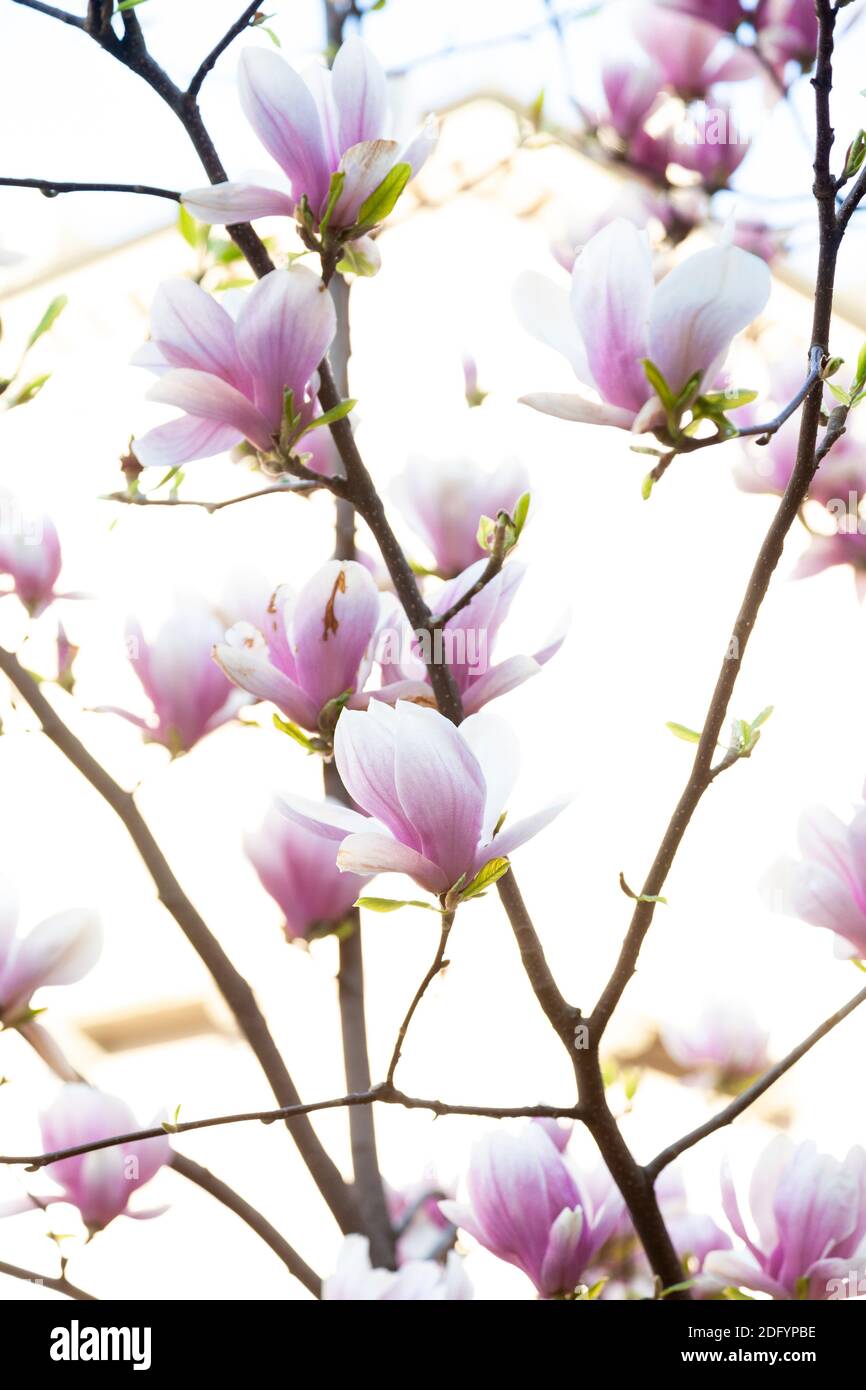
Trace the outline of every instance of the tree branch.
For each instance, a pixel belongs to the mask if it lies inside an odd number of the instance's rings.
[[[73,1300],[82,1301],[98,1301],[95,1296],[74,1285],[63,1276],[58,1278],[42,1275],[30,1270],[0,1260],[0,1273],[19,1280],[60,1293]],[[24,3],[26,0],[16,0],[17,3]]]
[[[445,958],[445,951],[455,915],[453,911],[443,913],[439,943],[432,963],[417,989],[407,1012],[400,1026],[387,1072],[386,1085],[391,1086],[402,1054],[402,1048],[414,1015],[432,981],[449,963]]]
[[[179,202],[181,195],[178,191],[148,185],[134,184],[83,182],[65,182],[34,178],[17,178],[0,176],[0,186],[36,189],[49,199],[64,194],[80,192],[101,192],[134,194],[161,198]],[[15,0],[20,4],[22,0]]]
[[[266,1243],[283,1262],[293,1276],[316,1298],[321,1298],[322,1281],[270,1222],[231,1188],[207,1169],[185,1155],[175,1152],[171,1164],[175,1171],[205,1191],[238,1216]]]

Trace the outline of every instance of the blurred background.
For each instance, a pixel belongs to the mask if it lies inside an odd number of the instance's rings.
[[[431,109],[444,115],[440,147],[381,235],[382,272],[351,289],[352,386],[360,447],[384,493],[409,456],[523,459],[532,476],[533,514],[520,551],[530,570],[498,649],[503,654],[534,650],[564,607],[572,609],[571,635],[554,662],[495,707],[520,733],[524,758],[514,814],[573,790],[573,807],[518,855],[520,882],[563,992],[588,1009],[609,973],[630,914],[617,877],[639,884],[687,775],[692,751],[665,728],[666,720],[699,727],[749,571],[775,502],[736,490],[737,443],[678,460],[646,503],[640,493],[646,465],[622,433],[551,420],[516,404],[528,390],[572,390],[570,367],[523,332],[511,306],[511,284],[525,268],[568,282],[552,251],[574,227],[589,227],[622,192],[623,171],[589,158],[567,138],[577,108],[598,105],[600,55],[628,53],[620,0],[601,5],[390,0],[364,18],[363,34],[392,76],[399,125],[409,131]],[[334,940],[290,947],[240,844],[276,789],[319,795],[320,767],[272,729],[267,709],[215,732],[178,760],[98,705],[148,711],[124,649],[124,622],[131,612],[152,632],[187,592],[230,607],[232,595],[300,583],[333,549],[329,499],[266,498],[219,512],[134,508],[98,499],[124,485],[119,462],[129,439],[167,416],[144,399],[148,376],[127,363],[148,332],[148,306],[161,279],[198,269],[168,202],[91,193],[58,198],[0,188],[0,245],[23,258],[1,271],[1,375],[54,295],[68,295],[68,308],[32,352],[31,373],[52,373],[37,399],[2,419],[2,487],[56,521],[64,554],[60,589],[80,592],[31,622],[13,597],[0,600],[0,640],[36,672],[53,674],[57,616],[79,649],[74,696],[50,689],[61,715],[138,802],[191,898],[256,992],[304,1099],[343,1092]],[[793,849],[800,810],[817,801],[847,817],[866,776],[866,622],[847,567],[799,582],[789,575],[809,536],[794,530],[749,650],[731,714],[748,719],[774,705],[758,751],[712,787],[694,820],[608,1042],[611,1061],[640,1068],[640,1086],[619,1085],[626,1136],[644,1159],[723,1102],[655,1065],[658,1020],[686,1023],[706,999],[740,1000],[754,1011],[779,1056],[858,988],[854,969],[833,957],[831,936],[773,914],[757,887],[770,864]],[[199,962],[163,908],[121,825],[56,752],[7,688],[0,692],[0,868],[20,884],[24,927],[69,906],[95,906],[107,930],[103,959],[82,984],[36,998],[71,1058],[96,1085],[126,1098],[144,1125],[162,1107],[184,1119],[270,1104],[270,1091]],[[195,186],[202,177],[184,135],[151,90],[79,34],[6,0],[0,6],[2,175]],[[431,986],[403,1058],[400,1083],[411,1093],[486,1105],[572,1102],[568,1064],[531,996],[495,894],[459,914],[448,971]],[[21,1215],[0,1226],[2,1259],[55,1272],[48,1232],[61,1235],[72,1278],[103,1298],[306,1298],[272,1254],[232,1215],[166,1169],[132,1205],[169,1207],[151,1223],[119,1219],[88,1245],[73,1207]],[[732,380],[767,393],[770,361],[806,349],[811,314],[810,89],[806,78],[772,106],[754,94],[753,145],[710,218],[760,217],[782,242],[768,311],[731,358]],[[854,1097],[866,1019],[855,1014],[742,1120],[692,1152],[683,1168],[694,1207],[718,1214],[718,1166],[725,1151],[743,1176],[776,1125],[839,1156],[866,1136]],[[340,1237],[285,1131],[248,1125],[186,1136],[177,1144],[257,1204],[321,1273],[332,1269]],[[435,919],[412,909],[364,921],[373,1077],[384,1071],[400,1019],[434,951]],[[384,1172],[395,1188],[432,1173],[444,1185],[460,1179],[471,1143],[489,1123],[382,1108],[376,1113]],[[240,11],[230,0],[151,1],[138,10],[152,52],[182,82]],[[0,1150],[39,1149],[38,1116],[58,1084],[15,1033],[0,1040]],[[238,109],[235,68],[244,46],[271,42],[252,30],[226,52],[202,91],[203,115],[233,178],[261,172],[268,162]],[[866,34],[856,7],[836,65],[839,148],[860,126]],[[862,234],[855,225],[843,258],[834,352],[855,358],[864,334]],[[325,39],[321,4],[277,1],[268,22],[292,63],[322,52]],[[242,466],[221,458],[188,466],[182,496],[216,500],[256,484]],[[475,1248],[468,1263],[479,1297],[530,1298],[526,1279]],[[316,1116],[315,1127],[345,1172],[350,1170],[346,1116]],[[475,357],[485,403],[465,405],[461,359]],[[0,1170],[0,1206],[31,1180],[20,1170]],[[0,1299],[52,1295],[1,1279]],[[401,536],[419,562],[430,558],[394,512]],[[284,224],[262,224],[284,250],[294,247]],[[381,879],[378,890],[400,897],[407,885]],[[543,123],[528,117],[543,91]]]

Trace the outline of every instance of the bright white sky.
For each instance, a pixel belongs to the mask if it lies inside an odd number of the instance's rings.
[[[553,665],[498,709],[521,733],[525,763],[514,810],[531,809],[565,786],[576,791],[574,808],[519,856],[520,879],[565,992],[586,1007],[607,975],[629,915],[617,874],[640,880],[687,773],[690,751],[664,730],[666,719],[699,725],[742,588],[773,504],[737,493],[730,480],[731,449],[679,462],[647,505],[639,497],[644,466],[624,436],[547,420],[513,403],[527,389],[570,389],[570,369],[521,333],[510,310],[510,281],[526,266],[551,272],[548,217],[518,216],[551,191],[578,206],[607,196],[607,184],[572,155],[527,153],[496,197],[473,195],[399,220],[383,239],[384,271],[354,291],[352,392],[359,397],[359,441],[383,487],[411,452],[472,448],[488,458],[516,449],[531,467],[537,512],[522,549],[531,570],[502,651],[531,650],[565,605],[575,613],[571,639]],[[654,1017],[684,1015],[704,994],[731,994],[754,1005],[781,1053],[858,987],[854,969],[833,960],[829,936],[769,915],[755,888],[768,863],[791,848],[799,809],[817,800],[843,812],[859,796],[866,766],[866,632],[849,573],[834,572],[803,584],[786,581],[804,538],[794,534],[745,665],[734,714],[777,706],[755,758],[722,777],[699,811],[611,1044],[631,1046]],[[79,705],[144,704],[123,660],[122,625],[129,610],[152,622],[168,613],[175,589],[194,586],[215,600],[251,562],[266,586],[300,580],[330,552],[329,504],[278,498],[210,516],[190,511],[113,511],[93,498],[116,486],[118,449],[165,412],[142,401],[146,378],[125,364],[146,333],[146,308],[161,277],[190,269],[190,251],[172,231],[9,298],[3,313],[6,343],[21,340],[54,292],[67,291],[71,305],[34,363],[55,373],[41,400],[3,420],[3,483],[55,514],[65,550],[64,586],[96,596],[61,610],[73,640],[81,643]],[[222,1019],[198,964],[161,908],[120,828],[32,729],[32,720],[4,700],[0,764],[0,844],[23,889],[25,923],[79,902],[100,908],[108,936],[104,960],[83,985],[48,996],[49,1019],[94,1081],[127,1096],[145,1122],[161,1104],[188,1117],[268,1103],[267,1090],[241,1045],[216,1037],[106,1057],[85,1043],[78,1025],[95,1017],[170,1000],[205,999]],[[240,968],[249,973],[305,1097],[342,1091],[332,942],[292,951],[280,940],[278,914],[242,858],[239,837],[274,784],[316,794],[319,770],[268,729],[224,729],[174,765],[129,728],[58,697],[65,715],[119,779],[133,786],[187,889]],[[182,183],[201,177],[159,102],[77,35],[5,3],[0,10],[0,118],[8,173]],[[414,1027],[401,1079],[409,1091],[494,1104],[570,1098],[566,1061],[535,1010],[494,896],[462,913],[448,974],[432,988]],[[73,1277],[103,1296],[295,1298],[299,1291],[253,1236],[165,1172],[138,1201],[173,1205],[153,1223],[119,1222],[86,1249],[69,1242]],[[258,1128],[207,1133],[183,1146],[260,1205],[323,1273],[332,1266],[338,1238],[283,1134]],[[142,201],[8,195],[0,201],[1,241],[33,253],[36,265],[158,226],[165,209]],[[866,1020],[855,1016],[774,1093],[761,1113],[788,1113],[794,1133],[841,1155],[864,1131],[853,1097]],[[370,921],[366,935],[374,1071],[382,1070],[401,1014],[435,947],[428,914],[411,912]],[[451,4],[421,5],[392,0],[370,23],[370,38],[386,63],[538,19],[538,4]],[[434,1162],[442,1178],[458,1173],[483,1124],[386,1110],[379,1121],[388,1177],[405,1184]],[[235,5],[150,2],[141,12],[155,49],[179,77],[227,24]],[[650,1075],[640,1088],[627,1132],[644,1157],[707,1114],[701,1094]],[[54,1093],[41,1069],[11,1037],[0,1048],[2,1148],[37,1145],[32,1109]],[[447,187],[454,158],[484,168],[509,147],[511,120],[488,105],[448,125],[429,186]],[[471,61],[444,84],[445,99],[494,81],[530,98],[553,69],[554,51],[537,45]],[[231,170],[241,174],[260,158],[233,98],[234,51],[208,85],[204,109]],[[719,1155],[727,1149],[743,1171],[768,1132],[756,1116],[697,1151],[688,1172],[697,1206],[715,1208]],[[36,1213],[2,1228],[3,1258],[50,1269],[44,1218]],[[315,5],[281,5],[274,23],[291,57],[321,41]],[[766,317],[785,347],[807,331],[808,305],[779,287]],[[476,1252],[469,1265],[482,1295],[527,1297],[523,1277]],[[232,465],[214,461],[188,469],[188,496],[225,496],[240,483]],[[461,403],[460,355],[472,349],[492,398],[469,418]],[[26,662],[50,669],[53,617],[34,626]],[[0,604],[2,641],[20,643],[26,630],[13,600]],[[329,1114],[317,1126],[345,1165],[345,1118]],[[406,104],[419,110],[443,102],[430,68]],[[775,162],[773,188],[804,186],[798,158]],[[761,385],[761,367],[746,349],[734,363],[736,380]],[[39,86],[20,56],[40,43]],[[839,324],[839,351],[850,354],[859,340]],[[0,1174],[0,1202],[19,1180]],[[79,1229],[66,1211],[54,1228]],[[22,1296],[4,1280],[0,1298]]]

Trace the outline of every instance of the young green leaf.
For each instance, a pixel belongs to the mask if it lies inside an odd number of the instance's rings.
[[[700,732],[692,730],[687,727],[675,722],[667,721],[666,728],[672,732],[678,738],[690,743],[699,743],[701,735]]]
[[[464,902],[481,894],[491,886],[509,870],[510,862],[507,857],[500,857],[489,860],[467,886],[460,891],[460,901]]]
[[[379,913],[390,913],[407,906],[411,906],[421,908],[435,912],[441,911],[429,903],[419,900],[399,900],[381,897],[369,897],[363,896],[356,900],[354,906]]]
[[[356,399],[348,399],[341,402],[330,410],[316,417],[295,438],[299,439],[313,430],[345,418],[354,408],[357,403]]]
[[[342,192],[346,176],[344,171],[338,170],[331,174],[327,201],[324,213],[321,218],[319,230],[322,237],[326,233],[332,214]]]
[[[64,293],[53,299],[27,341],[26,350],[30,350],[41,337],[51,329],[68,303],[68,298]]]
[[[648,357],[642,360],[642,365],[647,379],[667,411],[672,411],[675,406],[675,398],[662,373]]]
[[[274,713],[273,718],[274,726],[291,738],[307,751],[311,753],[315,751],[315,746],[309,737],[294,723]]]
[[[398,162],[392,168],[380,184],[361,206],[356,219],[356,224],[360,227],[373,227],[390,214],[411,177],[412,171],[408,163]]]

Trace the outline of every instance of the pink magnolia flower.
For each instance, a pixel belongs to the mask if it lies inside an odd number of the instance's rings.
[[[557,1148],[540,1127],[531,1124],[519,1135],[499,1130],[484,1137],[474,1146],[467,1176],[468,1204],[446,1201],[439,1204],[445,1216],[468,1233],[493,1254],[524,1271],[543,1298],[572,1293],[582,1281],[594,1257],[610,1235],[617,1215],[616,1203],[610,1201],[597,1208]]]
[[[746,48],[739,46],[713,23],[665,6],[640,4],[632,7],[631,20],[634,33],[647,54],[660,68],[667,83],[686,100],[703,99],[714,83],[742,81],[760,76],[763,70],[757,57]]]
[[[519,497],[528,490],[528,474],[523,464],[514,458],[507,459],[491,471],[484,471],[473,461],[463,456],[441,461],[413,455],[408,461],[404,472],[393,481],[391,488],[392,497],[410,525],[433,553],[438,573],[445,578],[452,578],[472,565],[482,554],[477,538],[480,518],[485,515],[495,518],[500,509],[511,513]]]
[[[809,547],[801,556],[792,571],[792,578],[799,579],[813,576],[830,568],[847,565],[852,568],[857,596],[862,601],[866,595],[866,535],[859,529],[855,531],[844,531],[830,536],[816,535],[811,539]]]
[[[744,1004],[730,1000],[708,1000],[689,1023],[680,1025],[668,1023],[661,1028],[662,1040],[669,1056],[683,1068],[709,1080],[712,1084],[724,1087],[747,1079],[766,1069],[769,1064],[767,1031],[760,1026],[752,1010]]]
[[[333,302],[318,278],[310,269],[294,265],[291,270],[273,270],[246,293],[235,321],[215,299],[190,281],[178,279],[163,283],[155,297],[151,316],[152,338],[133,360],[158,374],[147,398],[184,410],[182,417],[153,429],[134,441],[134,453],[142,465],[168,467],[222,453],[245,440],[262,453],[270,453],[283,422],[285,392],[291,391],[299,428],[309,425],[315,414],[316,369],[334,337],[336,320]]]
[[[197,595],[188,594],[178,597],[176,610],[162,626],[152,640],[147,640],[137,619],[130,616],[126,629],[126,643],[129,660],[153,708],[153,717],[149,720],[115,707],[103,707],[105,711],[119,714],[143,730],[146,741],[160,743],[174,756],[188,751],[205,735],[234,717],[243,702],[212,658],[214,645],[223,637],[224,627],[216,613]]]
[[[770,293],[770,276],[766,263],[730,244],[719,245],[680,262],[656,286],[648,236],[620,218],[599,231],[578,256],[572,274],[570,301],[560,286],[533,272],[523,273],[515,287],[515,307],[526,329],[568,358],[580,382],[601,396],[599,402],[580,395],[545,392],[522,396],[523,402],[542,412],[570,420],[611,425],[639,433],[665,424],[664,410],[645,373],[643,360],[651,359],[676,397],[697,374],[700,388],[716,379],[734,336],[760,314]]]
[[[673,162],[697,174],[710,192],[726,187],[750,149],[750,140],[741,128],[731,107],[715,100],[711,107],[703,103],[688,109],[681,123],[673,130],[670,146],[670,157]]]
[[[1,493],[0,498],[0,573],[11,576],[14,592],[31,617],[38,617],[56,597],[74,597],[57,593],[55,587],[62,565],[60,542],[55,525],[47,515],[26,514],[9,494]]]
[[[132,1142],[63,1159],[48,1166],[45,1171],[62,1188],[62,1195],[48,1200],[69,1202],[78,1208],[83,1222],[92,1234],[103,1229],[118,1216],[125,1214],[133,1193],[152,1179],[160,1168],[172,1160],[168,1137],[164,1137]],[[120,1134],[135,1132],[139,1127],[133,1113],[125,1101],[82,1083],[67,1084],[41,1118],[42,1138],[45,1152],[52,1152]],[[140,1216],[160,1214],[155,1211],[148,1213],[127,1213]]]
[[[284,930],[287,940],[308,939],[331,931],[345,920],[369,880],[352,874],[341,874],[336,868],[332,843],[284,816],[275,804],[269,811],[259,831],[246,835],[243,846],[263,886],[285,914]]]
[[[353,1234],[345,1237],[338,1258],[336,1271],[323,1282],[322,1299],[326,1301],[464,1301],[472,1299],[473,1293],[460,1256],[453,1252],[449,1253],[444,1264],[428,1260],[409,1260],[396,1272],[372,1267],[369,1252],[369,1240],[364,1236]]]
[[[349,703],[366,704],[362,689],[371,668],[371,643],[379,622],[380,604],[376,584],[363,564],[333,560],[318,569],[295,598],[286,586],[280,586],[272,597],[263,632],[246,623],[235,624],[213,650],[216,661],[230,679],[257,698],[274,702],[291,720],[303,728],[316,732],[323,709],[331,702],[349,694]]]
[[[789,62],[794,61],[805,71],[810,68],[816,57],[818,38],[818,23],[813,0],[759,0],[754,19],[758,34],[757,41],[758,49],[781,75]]]
[[[334,175],[342,175],[340,192],[326,222],[329,233],[343,233],[356,228],[358,237],[382,220],[369,200],[389,176],[398,180],[397,190],[419,172],[436,143],[435,123],[428,123],[407,147],[387,137],[390,124],[385,73],[363,41],[354,36],[341,46],[330,72],[316,63],[300,75],[275,53],[258,49],[246,49],[239,62],[240,105],[257,136],[289,180],[291,195],[257,184],[229,182],[188,191],[181,199],[190,211],[205,222],[238,223],[273,214],[295,216],[304,198],[316,230],[327,212]]]
[[[435,710],[400,700],[394,707],[373,700],[365,712],[344,711],[337,725],[334,747],[336,764],[346,789],[364,813],[287,796],[280,802],[286,813],[334,841],[338,868],[355,873],[403,872],[433,894],[443,894],[463,879],[467,885],[490,859],[505,857],[548,825],[568,804],[563,799],[495,833],[518,772],[519,752],[510,728],[488,713],[472,715],[457,728]]]
[[[860,803],[848,825],[826,808],[814,807],[802,814],[798,830],[800,860],[784,859],[769,872],[763,886],[771,902],[782,912],[835,933],[835,953],[843,958],[866,959],[866,804]]]
[[[102,931],[98,917],[88,910],[67,910],[46,919],[24,936],[17,935],[18,907],[17,896],[11,884],[5,880],[0,883],[0,1024],[13,1028],[19,1020],[27,1020],[32,996],[40,987],[76,983],[92,969],[99,957],[102,945]]]
[[[532,655],[516,655],[494,665],[491,660],[498,633],[527,570],[512,559],[432,640],[413,641],[408,623],[398,615],[386,630],[389,635],[405,634],[402,645],[412,644],[408,658],[399,660],[395,670],[383,663],[383,672],[390,679],[382,691],[372,693],[391,702],[398,695],[410,699],[432,698],[424,657],[446,661],[454,676],[466,714],[476,713],[489,702],[513,690],[538,673],[563,644],[567,630],[567,616],[563,618],[542,647]],[[462,574],[442,586],[430,605],[433,616],[444,613],[478,581],[486,569],[487,560],[477,560]],[[385,647],[384,632],[379,634],[379,651]]]
[[[602,69],[601,79],[607,106],[603,119],[610,124],[623,141],[627,143],[641,130],[648,115],[655,104],[664,83],[664,76],[660,67],[654,63],[638,65],[630,61],[607,62]]]
[[[732,1228],[748,1249],[710,1254],[705,1263],[705,1271],[722,1286],[738,1287],[766,1293],[775,1299],[827,1299],[852,1273],[862,1278],[866,1262],[866,1153],[860,1146],[853,1148],[843,1162],[818,1153],[814,1143],[808,1142],[795,1146],[786,1135],[777,1135],[758,1161],[751,1181],[750,1204],[756,1234],[747,1231],[728,1164],[724,1163],[721,1178],[723,1208]]]

